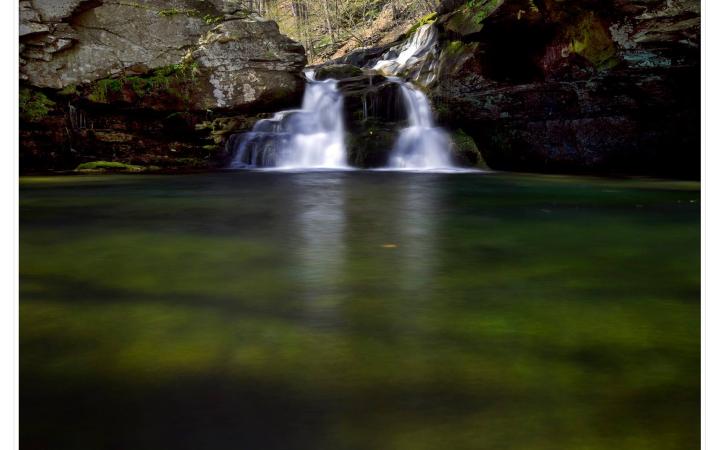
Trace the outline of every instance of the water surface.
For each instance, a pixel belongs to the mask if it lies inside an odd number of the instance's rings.
[[[25,449],[614,449],[687,449],[699,446],[700,358],[699,192],[697,183],[495,174],[437,174],[350,171],[306,173],[238,172],[176,176],[102,176],[22,178],[20,193],[21,446]]]

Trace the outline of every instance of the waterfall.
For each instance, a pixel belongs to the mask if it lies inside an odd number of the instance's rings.
[[[435,126],[429,101],[423,93],[409,83],[396,79],[392,80],[399,84],[403,95],[404,104],[408,114],[408,127],[400,131],[400,135],[395,143],[390,156],[389,166],[394,168],[417,169],[437,169],[453,167],[450,157],[449,150],[452,144],[448,135],[442,128]]]
[[[337,80],[315,81],[313,71],[309,71],[305,73],[308,79],[301,109],[277,112],[271,119],[264,119],[257,122],[251,132],[233,136],[228,142],[228,147],[235,155],[230,168],[274,167],[290,169],[307,168],[347,168],[347,159],[344,138],[343,111],[343,98],[337,87]]]
[[[434,62],[434,58],[431,57],[435,49],[437,38],[437,29],[431,24],[427,24],[418,28],[410,39],[398,46],[392,48],[382,56],[383,57],[371,68],[389,76],[397,76],[411,67],[415,68],[419,73],[428,62],[431,66]],[[430,70],[431,76],[434,76],[434,71]],[[429,79],[425,83],[428,84],[433,80]]]
[[[435,61],[432,57],[437,39],[437,31],[431,23],[418,28],[411,39],[387,52],[372,68],[383,73],[400,86],[406,111],[408,115],[408,127],[401,131],[390,156],[389,166],[393,168],[418,169],[440,169],[453,167],[450,157],[451,142],[447,133],[441,128],[435,126],[430,103],[425,94],[410,83],[394,76],[403,73],[413,72],[417,75],[428,72],[425,83],[429,84],[434,76],[433,68]]]
[[[343,119],[344,113],[343,97],[336,79],[317,81],[313,70],[306,70],[307,83],[301,109],[277,112],[272,118],[258,121],[250,132],[234,135],[228,140],[227,149],[235,155],[230,168],[275,167],[289,169],[318,168],[348,168]],[[374,76],[383,80],[376,72],[382,73],[400,89],[407,114],[408,126],[400,131],[389,157],[389,167],[399,169],[447,169],[453,167],[450,154],[451,140],[446,132],[434,124],[431,105],[423,92],[410,82],[400,78],[414,80],[418,85],[427,86],[433,81],[436,72],[438,32],[432,23],[418,28],[410,39],[386,52],[381,60],[373,65],[366,74],[371,84]],[[364,121],[376,109],[375,100],[363,94],[359,103]],[[344,80],[341,88],[348,93],[348,82]]]

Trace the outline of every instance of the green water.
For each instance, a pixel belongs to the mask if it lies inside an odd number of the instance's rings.
[[[699,448],[700,423],[700,195],[697,183],[494,174],[425,174],[378,172],[300,173],[230,172],[179,176],[107,176],[22,178],[20,190],[20,349],[21,448],[26,449],[371,449],[574,449],[651,450]]]

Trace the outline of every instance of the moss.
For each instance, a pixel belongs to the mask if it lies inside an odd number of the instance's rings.
[[[424,16],[417,22],[407,31],[406,36],[410,36],[415,33],[416,30],[422,26],[433,23],[437,20],[437,16],[438,16],[437,12],[433,12]]]
[[[459,53],[460,53],[464,46],[464,45],[462,41],[456,40],[457,41],[452,41],[447,44],[445,48],[446,51],[449,56],[455,55]]]
[[[19,92],[19,113],[22,120],[33,122],[40,120],[47,116],[55,104],[55,102],[49,99],[44,93],[28,88],[21,88]]]
[[[454,146],[453,150],[457,157],[464,163],[483,169],[489,169],[483,158],[481,153],[472,137],[467,134],[461,129],[452,131],[451,136]]]
[[[196,9],[169,8],[157,11],[157,15],[164,17],[171,17],[177,15],[185,15],[189,17],[199,17],[201,12]]]
[[[565,32],[565,36],[570,42],[567,48],[568,52],[577,54],[582,56],[599,69],[611,68],[618,64],[619,61],[616,56],[616,50],[611,37],[606,27],[590,12],[582,17],[575,25],[568,28]]]
[[[212,25],[220,22],[223,20],[223,16],[214,16],[210,14],[208,14],[202,17],[203,21],[208,25]]]
[[[64,95],[62,96],[69,95],[73,95],[77,94],[77,86],[73,84],[67,86],[58,92],[59,95]]]
[[[109,92],[119,92],[122,90],[124,82],[119,79],[115,78],[107,78],[96,81],[88,98],[94,102],[103,103],[107,102],[107,96]]]
[[[200,70],[197,62],[187,59],[180,63],[158,68],[149,74],[141,76],[127,76],[97,80],[92,86],[88,99],[95,102],[104,103],[108,102],[108,93],[119,92],[126,88],[131,90],[139,97],[143,97],[153,92],[164,91],[187,102],[190,97],[189,89],[184,84],[189,83],[194,83]]]
[[[480,32],[484,27],[483,23],[499,6],[503,4],[504,0],[468,0],[463,7],[457,10],[446,20],[445,27],[448,30],[464,36],[472,35]]]
[[[470,15],[476,24],[480,24],[505,1],[503,0],[468,0],[465,9],[466,14]]]
[[[128,164],[119,162],[98,161],[79,164],[75,169],[75,171],[82,172],[97,172],[112,171],[135,172],[141,172],[146,170],[146,168],[142,166]]]

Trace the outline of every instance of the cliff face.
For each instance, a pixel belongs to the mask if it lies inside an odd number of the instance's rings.
[[[300,73],[306,62],[303,46],[280,34],[276,24],[234,7],[231,1],[176,0],[171,2],[156,0],[116,1],[82,0],[35,0],[20,2],[21,168],[70,168],[84,160],[109,159],[162,166],[211,165],[222,160],[222,136],[225,131],[251,125],[254,116],[296,103],[304,88]]]
[[[474,138],[488,164],[495,169],[564,172],[621,173],[699,177],[700,163],[700,2],[695,0],[580,0],[571,2],[555,0],[481,0],[470,2],[447,1],[442,5],[437,23],[443,34],[437,82],[428,87],[443,122],[463,129]]]
[[[439,36],[434,48],[398,74],[424,88],[432,101],[442,125],[464,136],[471,136],[486,163],[493,169],[516,171],[654,175],[699,178],[700,161],[700,0],[445,0],[435,14],[424,17],[423,23],[433,22]],[[338,61],[371,68],[382,55],[398,51],[387,46],[357,50]],[[406,42],[413,39],[412,29],[405,35]]]

